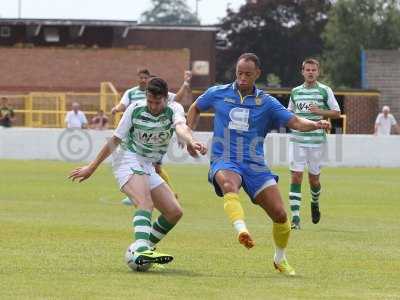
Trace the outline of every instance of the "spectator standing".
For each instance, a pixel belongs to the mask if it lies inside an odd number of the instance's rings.
[[[0,111],[0,126],[3,127],[7,127],[7,128],[11,127],[13,123],[15,120],[14,112],[12,108],[9,106],[7,97],[3,97],[1,98]]]
[[[393,127],[397,134],[400,134],[400,126],[398,125],[396,120],[392,114],[390,114],[390,107],[385,105],[382,109],[382,112],[378,114],[378,115],[375,122],[375,126],[374,135],[390,135],[392,127]]]
[[[72,110],[67,113],[65,120],[66,126],[67,128],[76,129],[82,129],[87,128],[88,121],[85,115],[82,111],[79,110],[80,106],[79,103],[75,102],[72,105]]]

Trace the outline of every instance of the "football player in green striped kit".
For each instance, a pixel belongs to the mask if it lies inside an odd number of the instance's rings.
[[[137,75],[138,85],[129,89],[125,91],[120,101],[116,106],[112,108],[111,112],[113,115],[119,112],[123,112],[132,104],[138,101],[146,100],[146,90],[147,82],[152,78],[157,77],[150,75],[149,69],[139,69]],[[192,75],[190,71],[185,71],[184,77],[184,81],[180,88],[176,94],[168,92],[168,102],[177,101],[175,102],[181,103],[188,92],[191,91],[190,84],[191,79]],[[170,176],[166,170],[166,169],[162,167],[162,160],[154,164],[156,171],[164,180],[174,192],[176,199],[178,196],[175,192],[171,182]],[[122,200],[123,204],[127,205],[131,205],[134,203],[127,197]]]
[[[190,148],[195,150],[194,156],[199,152],[204,155],[207,151],[206,147],[193,139],[191,131],[186,122],[182,105],[176,102],[167,102],[168,92],[168,87],[166,82],[160,78],[154,78],[149,81],[146,90],[147,100],[135,102],[127,108],[112,137],[103,147],[93,162],[88,165],[73,170],[70,175],[71,180],[79,179],[80,182],[90,177],[101,163],[108,157],[120,146],[113,157],[113,171],[120,188],[130,199],[134,199],[136,208],[133,219],[135,245],[133,250],[137,254],[135,264],[142,265],[148,263],[155,263],[162,264],[170,262],[174,257],[153,251],[154,246],[173,228],[182,216],[182,210],[171,189],[155,170],[153,163],[158,161],[166,152],[172,136],[175,131],[180,140]],[[151,220],[152,212],[154,208],[160,211],[160,215],[152,225]]]
[[[292,130],[289,145],[289,161],[291,173],[291,182],[289,196],[289,202],[292,214],[291,229],[300,229],[300,210],[302,197],[301,190],[304,168],[308,166],[308,175],[311,194],[311,207],[312,223],[317,224],[320,220],[321,214],[319,208],[319,199],[321,192],[320,176],[321,164],[323,158],[326,140],[326,132],[322,129],[308,132],[301,132]],[[317,81],[319,74],[319,62],[315,59],[310,58],[303,61],[302,66],[302,74],[305,80],[303,84],[294,88],[291,92],[288,109],[298,116],[311,120],[316,121],[326,118],[334,119],[340,117],[340,108],[330,87],[327,86]]]

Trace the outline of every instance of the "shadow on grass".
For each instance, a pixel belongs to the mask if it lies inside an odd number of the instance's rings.
[[[230,279],[234,278],[249,279],[267,279],[272,280],[277,279],[294,280],[303,279],[306,277],[299,275],[294,276],[296,277],[288,277],[278,273],[274,272],[267,272],[263,274],[258,273],[236,272],[233,271],[217,273],[206,273],[198,272],[193,270],[179,269],[165,269],[161,270],[151,270],[147,272],[132,272],[128,271],[129,274],[150,277],[168,276],[169,277],[180,277],[203,278],[223,278]]]

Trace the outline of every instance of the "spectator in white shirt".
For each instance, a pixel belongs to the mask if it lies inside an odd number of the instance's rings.
[[[80,105],[76,102],[75,101],[72,105],[72,110],[68,112],[65,119],[66,127],[69,128],[80,129],[87,128],[88,121],[85,115],[82,111],[79,110]]]
[[[384,105],[382,109],[382,113],[379,113],[376,120],[375,124],[375,128],[374,135],[390,135],[392,127],[393,127],[397,134],[400,134],[400,128],[392,114],[390,114],[390,110],[389,106]]]

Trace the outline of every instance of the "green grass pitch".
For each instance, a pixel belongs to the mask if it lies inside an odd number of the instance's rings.
[[[321,224],[315,225],[310,222],[309,191],[307,184],[303,186],[302,230],[292,232],[288,253],[289,261],[296,269],[298,277],[288,278],[276,273],[272,265],[273,246],[271,236],[271,221],[242,194],[248,225],[257,243],[255,248],[247,250],[237,243],[232,229],[224,215],[221,200],[214,195],[211,186],[206,182],[207,166],[167,166],[184,207],[184,216],[180,223],[159,246],[158,250],[175,255],[175,259],[165,270],[140,273],[130,271],[123,261],[123,255],[132,238],[131,228],[132,210],[118,203],[124,197],[119,192],[109,166],[103,166],[87,183],[73,184],[66,179],[68,172],[77,165],[57,162],[1,160],[0,168],[0,299],[240,299],[400,299],[400,198],[399,169],[329,168],[323,170],[322,178],[323,190],[321,202]],[[280,188],[286,203],[289,177],[286,167],[273,169],[280,175]]]

